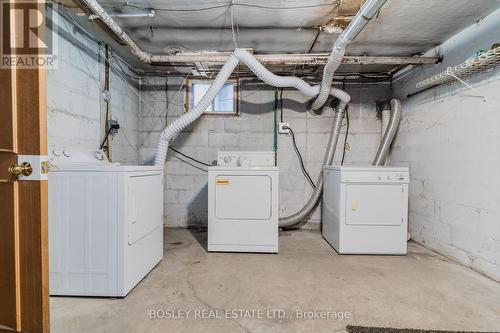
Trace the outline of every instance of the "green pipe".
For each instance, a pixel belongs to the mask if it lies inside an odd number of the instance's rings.
[[[275,89],[274,100],[274,143],[273,147],[275,159],[275,166],[277,166],[277,160],[278,140],[278,90]]]

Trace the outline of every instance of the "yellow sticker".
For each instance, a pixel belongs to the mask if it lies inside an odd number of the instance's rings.
[[[358,209],[358,203],[356,199],[353,199],[351,202],[351,210],[353,210],[354,211]]]
[[[227,179],[217,179],[216,181],[216,185],[229,185],[230,181]]]

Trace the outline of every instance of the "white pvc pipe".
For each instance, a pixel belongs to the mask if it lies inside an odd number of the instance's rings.
[[[114,20],[102,7],[96,0],[79,0],[85,5],[92,9],[96,16],[102,20],[104,24],[116,34],[131,49],[132,53],[138,57],[142,62],[149,63],[151,58],[151,54],[143,51],[125,32]]]

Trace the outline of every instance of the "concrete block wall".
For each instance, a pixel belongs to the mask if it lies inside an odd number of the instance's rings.
[[[391,163],[410,164],[409,226],[412,239],[462,263],[500,282],[500,174],[499,170],[500,156],[500,68],[494,68],[477,75],[464,78],[475,90],[470,89],[458,82],[441,85],[406,99],[406,93],[415,91],[415,83],[462,61],[477,50],[487,49],[499,39],[491,32],[500,30],[500,10],[457,35],[432,52],[444,57],[445,64],[429,68],[419,68],[394,84],[396,94],[403,98],[403,116],[392,151]],[[477,95],[484,95],[485,100]]]
[[[273,88],[248,80],[241,80],[240,116],[203,116],[196,122],[179,134],[172,146],[193,157],[205,162],[212,163],[217,157],[218,150],[272,150],[274,139],[274,92]],[[205,225],[207,218],[207,180],[206,167],[186,159],[170,151],[167,158],[165,177],[165,222],[168,227],[179,227]],[[167,117],[169,122],[185,112],[184,78],[168,78],[154,77],[142,81],[141,91],[140,134],[141,140],[140,157],[143,164],[152,162],[160,131],[164,128]],[[350,105],[349,112],[351,121],[348,142],[352,148],[346,155],[345,163],[366,165],[370,163],[374,156],[380,139],[380,120],[376,119],[375,100],[390,97],[390,87],[382,85],[361,86],[348,85],[346,90],[352,94],[353,101]],[[307,99],[298,92],[284,89],[283,96],[284,121],[289,122],[296,135],[297,143],[306,163],[306,167],[314,180],[317,181],[333,120],[333,114],[316,115],[306,111],[304,103]],[[285,215],[293,213],[302,207],[312,190],[300,170],[300,166],[289,135],[278,135],[278,165],[280,169],[280,214]],[[338,164],[341,158],[345,127],[344,127],[339,142],[335,160]],[[311,218],[311,222],[320,222],[319,209]]]
[[[104,135],[105,109],[101,92],[104,82],[104,63],[101,46],[96,42],[85,36],[77,29],[73,29],[72,23],[59,16],[58,23],[58,67],[47,71],[48,145],[76,149],[97,149]],[[139,100],[138,83],[121,73],[116,64],[116,60],[112,60],[113,66],[110,77],[110,87],[112,99],[112,116],[119,121],[121,127],[119,132],[113,139],[112,148],[114,161],[134,164],[138,162],[139,128]]]
[[[459,93],[450,95],[450,90],[457,87],[444,87],[437,92],[431,91],[406,100],[403,104],[403,116],[395,143],[392,150],[391,163],[409,163],[411,176],[410,189],[409,224],[412,239],[451,257],[500,281],[500,174],[498,167],[500,160],[500,115],[498,105],[500,105],[500,74],[490,82],[483,82],[478,87],[478,91],[487,98],[485,103],[479,98],[463,96]]]
[[[120,125],[120,130],[111,138],[111,157],[112,161],[127,164],[138,164],[139,160],[139,139],[140,124],[139,120],[140,100],[139,82],[131,78],[121,71],[121,68],[116,67],[117,62],[117,58],[111,58],[110,62],[114,66],[110,72],[111,112],[112,119],[117,120]]]

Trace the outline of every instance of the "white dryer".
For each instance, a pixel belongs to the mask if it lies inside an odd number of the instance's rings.
[[[128,166],[110,163],[102,151],[83,151],[55,148],[50,150],[49,161],[52,166],[49,176],[49,230],[50,294],[55,295],[125,297],[163,257],[163,168],[155,166]]]
[[[259,252],[278,253],[278,226],[279,170],[274,165],[274,152],[219,152],[218,166],[208,167],[208,251],[235,252]]]
[[[385,167],[325,166],[323,170],[324,187],[323,194],[322,235],[339,254],[407,254],[407,228],[409,171],[407,167]]]

